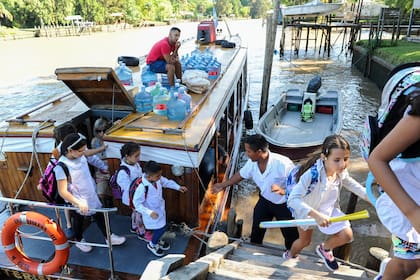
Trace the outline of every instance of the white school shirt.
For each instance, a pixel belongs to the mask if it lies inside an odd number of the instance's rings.
[[[121,187],[122,191],[122,201],[125,205],[129,206],[129,188],[132,182],[136,179],[142,176],[142,169],[139,164],[140,163],[136,163],[133,165],[128,164],[123,160],[122,159],[120,166],[125,166],[129,169],[130,173],[130,175],[129,176],[125,170],[121,170],[118,174],[117,179],[117,184]]]
[[[96,192],[96,184],[90,172],[87,160],[85,156],[71,160],[64,156],[60,156],[59,161],[64,163],[68,168],[72,183],[68,182],[68,191],[75,197],[86,201],[89,209],[94,209],[103,207],[101,203]],[[67,178],[61,166],[57,165],[54,169],[57,181],[58,180],[68,179]],[[95,213],[90,211],[89,211],[87,215],[91,215]]]
[[[136,211],[142,214],[143,222],[146,228],[151,230],[156,229],[160,229],[166,225],[166,220],[165,201],[162,192],[162,188],[169,188],[180,191],[180,186],[174,181],[166,178],[162,176],[160,180],[156,182],[156,187],[151,183],[143,176],[142,178],[142,182],[137,188],[134,194],[133,199],[133,203],[135,207]],[[152,212],[156,212],[158,215],[158,219],[152,219],[150,215]],[[148,187],[147,197],[145,194],[145,188],[146,184]]]
[[[286,183],[287,177],[289,173],[294,167],[294,163],[287,157],[275,153],[269,152],[269,156],[267,165],[266,169],[262,174],[258,166],[258,161],[253,162],[249,158],[245,165],[241,168],[239,172],[241,177],[245,179],[253,179],[253,180],[260,190],[260,194],[261,196],[275,204],[281,204],[286,202],[286,198],[285,195],[281,195],[271,191],[271,186],[275,183],[284,188]]]

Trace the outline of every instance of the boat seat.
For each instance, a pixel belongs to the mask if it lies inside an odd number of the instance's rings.
[[[297,89],[288,89],[286,93],[286,103],[289,104],[302,104],[303,94],[303,93],[301,90]]]

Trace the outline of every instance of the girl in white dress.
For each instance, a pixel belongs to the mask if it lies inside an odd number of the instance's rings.
[[[326,241],[316,247],[316,252],[323,260],[327,268],[332,271],[337,270],[339,266],[332,253],[333,249],[352,241],[353,237],[352,230],[348,221],[332,223],[328,222],[331,217],[344,215],[339,206],[339,200],[341,187],[342,183],[349,190],[365,200],[368,201],[365,188],[357,182],[349,175],[347,170],[350,154],[350,145],[344,138],[338,135],[330,135],[323,141],[321,153],[315,154],[295,172],[290,173],[287,184],[289,185],[293,182],[298,182],[293,187],[288,198],[288,207],[290,208],[295,219],[315,218],[321,232],[330,236]],[[291,249],[285,252],[284,257],[289,258],[297,257],[300,251],[311,243],[313,228],[307,227],[298,227],[299,237],[292,245]]]

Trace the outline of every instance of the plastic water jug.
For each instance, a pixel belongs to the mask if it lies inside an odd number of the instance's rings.
[[[158,115],[166,116],[167,114],[167,104],[170,98],[170,96],[162,91],[158,91],[160,92],[158,94],[153,96],[153,112]]]
[[[158,81],[157,74],[151,71],[148,65],[147,65],[142,69],[141,80],[143,85],[147,87],[153,85]]]
[[[152,97],[157,96],[160,92],[161,94],[162,88],[161,90],[161,85],[158,81],[151,90],[150,93]]]
[[[153,110],[153,99],[150,93],[149,93],[145,90],[145,86],[142,86],[140,91],[135,97],[135,99],[136,111],[140,113],[145,113],[149,112]]]
[[[189,95],[186,91],[184,86],[180,86],[178,90],[178,99],[180,99],[184,101],[185,107],[185,113],[188,114],[191,112],[191,99],[192,101],[191,95]]]
[[[122,84],[126,86],[130,86],[133,85],[132,70],[127,67],[124,62],[120,61],[119,63],[119,67],[116,68],[116,73]]]
[[[177,98],[177,93],[173,90],[172,89],[170,95],[170,99],[167,105],[167,118],[172,121],[182,121],[185,117],[186,113],[186,109],[185,102],[182,100]]]

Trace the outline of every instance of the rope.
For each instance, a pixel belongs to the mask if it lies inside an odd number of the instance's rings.
[[[36,160],[41,176],[43,172],[44,171],[42,171],[36,149],[36,138],[40,130],[48,127],[53,125],[49,120],[45,120],[47,121],[42,122],[39,126],[35,128],[32,134],[32,142],[33,150],[32,150],[30,163],[24,179],[21,185],[16,192],[14,199],[17,199],[23,189],[24,186],[30,175],[33,165],[34,159]]]

